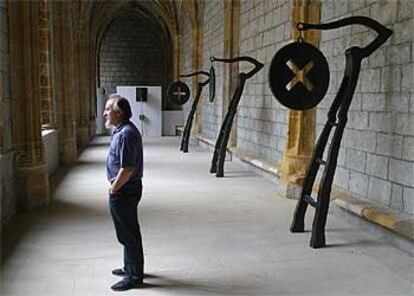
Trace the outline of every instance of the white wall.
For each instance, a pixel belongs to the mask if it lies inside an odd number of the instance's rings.
[[[59,157],[58,136],[58,131],[56,130],[45,130],[43,131],[42,132],[42,138],[44,146],[45,152],[45,158],[48,170],[49,175],[50,174],[56,171],[59,165]]]
[[[139,129],[143,137],[161,137],[162,133],[162,94],[161,87],[157,86],[117,86],[117,94],[118,94],[126,98],[130,103],[133,114],[131,120]],[[136,88],[147,88],[148,92],[147,102],[136,102]],[[139,115],[142,114],[146,117],[144,121],[139,120]]]
[[[167,111],[163,111],[162,114],[162,135],[165,136],[175,136],[176,134],[176,126],[180,126],[184,127],[185,126],[184,115],[183,110],[169,110]]]

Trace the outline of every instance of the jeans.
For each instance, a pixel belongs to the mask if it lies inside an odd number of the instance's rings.
[[[142,281],[144,274],[144,259],[141,234],[138,220],[137,207],[142,195],[142,181],[137,181],[131,184],[125,184],[120,191],[109,195],[109,205],[110,211],[115,228],[118,241],[124,248],[123,254],[124,258],[124,269],[127,278],[133,281]]]

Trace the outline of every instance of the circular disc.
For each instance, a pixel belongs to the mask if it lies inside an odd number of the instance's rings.
[[[190,96],[190,92],[189,88],[184,82],[180,81],[177,81],[173,83],[168,87],[167,93],[169,100],[174,104],[181,105],[185,104],[188,100]]]
[[[211,66],[210,69],[209,86],[209,101],[212,102],[214,101],[215,95],[215,71],[213,66]]]
[[[325,57],[318,49],[310,44],[303,42],[295,42],[285,46],[278,51],[273,58],[269,70],[269,83],[271,91],[277,100],[283,105],[291,109],[300,110],[308,109],[316,106],[323,98],[327,91],[329,84],[329,67]]]

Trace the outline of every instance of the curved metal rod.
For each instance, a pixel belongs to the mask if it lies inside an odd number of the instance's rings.
[[[194,72],[189,74],[180,75],[180,77],[190,77],[202,74],[202,75],[206,75],[206,76],[210,77],[210,73],[205,71],[196,71],[198,72]],[[207,85],[209,83],[210,79],[208,78],[204,81],[200,82],[202,85],[203,86]]]
[[[385,42],[392,35],[392,31],[381,24],[375,20],[364,16],[353,16],[329,23],[321,24],[298,23],[297,27],[299,31],[303,31],[311,29],[326,30],[334,29],[342,27],[349,25],[362,25],[370,28],[377,32],[378,36],[369,44],[365,47],[361,49],[361,53],[362,57],[366,57],[370,55]]]
[[[195,76],[201,74],[208,76],[210,76],[209,72],[203,71],[199,71],[195,72],[192,72],[194,73],[180,75],[180,77],[190,77]]]
[[[225,59],[221,58],[211,57],[210,60],[212,63],[216,61],[220,62],[229,63],[239,62],[246,61],[252,63],[255,67],[250,71],[246,73],[239,73],[246,75],[246,79],[250,78],[251,77],[259,71],[264,65],[265,64],[263,64],[257,60],[251,57],[245,56],[240,56],[242,57],[238,57],[229,59]]]

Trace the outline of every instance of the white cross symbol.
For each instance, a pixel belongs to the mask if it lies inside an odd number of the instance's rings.
[[[290,60],[286,63],[291,70],[295,75],[295,77],[286,85],[286,89],[289,91],[299,82],[301,82],[306,88],[310,93],[314,88],[313,84],[307,79],[305,75],[307,74],[314,65],[313,61],[310,61],[303,69],[299,70],[295,63]]]
[[[179,85],[177,88],[177,91],[173,92],[174,93],[172,94],[177,96],[179,101],[180,101],[181,97],[181,95],[186,95],[186,92],[183,92],[182,93],[181,88]]]

